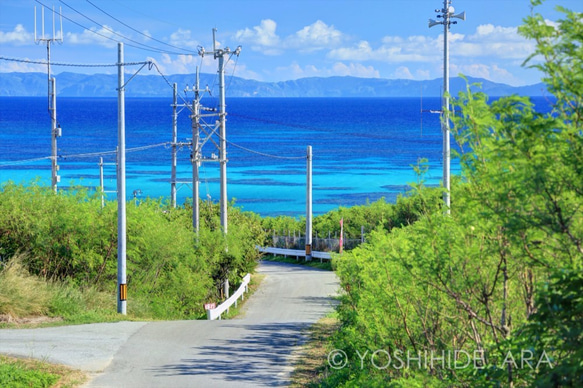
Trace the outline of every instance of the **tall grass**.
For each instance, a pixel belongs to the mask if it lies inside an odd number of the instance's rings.
[[[0,314],[13,317],[45,315],[50,311],[49,307],[52,293],[49,284],[37,277],[30,275],[22,264],[23,254],[17,254],[7,263],[0,263],[1,268],[0,273]]]

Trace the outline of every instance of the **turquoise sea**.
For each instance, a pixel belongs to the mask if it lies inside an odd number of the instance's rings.
[[[417,179],[412,167],[421,158],[428,158],[430,166],[426,179],[427,184],[439,185],[442,173],[441,160],[442,140],[438,114],[424,113],[421,127],[420,100],[415,98],[231,98],[227,100],[227,138],[230,143],[227,148],[228,198],[235,198],[236,206],[265,215],[301,215],[305,213],[306,146],[313,146],[313,214],[321,214],[336,207],[362,204],[384,197],[390,202],[407,190],[407,184]],[[61,180],[59,187],[62,191],[72,185],[81,185],[93,188],[99,185],[99,156],[93,153],[114,151],[117,145],[117,98],[58,98],[57,114],[63,136],[57,140]],[[36,178],[45,184],[50,185],[51,168],[49,159],[36,160],[50,155],[50,121],[47,98],[0,97],[0,182],[13,181],[26,183]],[[163,98],[126,98],[126,145],[128,149],[172,141],[172,100]],[[135,190],[139,197],[170,197],[171,148],[167,145],[127,154],[127,198],[132,199]],[[201,198],[219,201],[219,164],[210,162],[201,165]],[[178,154],[178,179],[187,183],[192,177],[189,146],[182,146]],[[186,142],[192,137],[189,110],[185,109],[178,116],[178,141]],[[105,170],[105,190],[116,190],[115,165],[106,165]],[[191,183],[179,184],[178,204],[192,197]],[[423,108],[439,109],[439,98],[424,98]],[[115,163],[115,157],[111,153],[104,156],[105,163]],[[459,171],[458,162],[452,160],[452,174]],[[202,102],[208,106],[216,106],[216,99]],[[205,156],[210,157],[211,149],[205,146]],[[282,155],[299,159],[281,159]],[[250,152],[235,145],[255,151]],[[115,193],[108,196],[115,200]],[[277,156],[268,157],[257,153]]]

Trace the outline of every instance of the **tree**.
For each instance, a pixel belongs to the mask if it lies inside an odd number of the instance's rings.
[[[368,382],[379,385],[400,384],[463,386],[579,386],[583,384],[582,343],[583,299],[581,295],[583,258],[583,15],[558,7],[565,17],[556,23],[548,23],[537,13],[527,18],[519,33],[537,42],[537,49],[525,63],[542,70],[549,93],[550,114],[538,112],[528,97],[510,96],[490,102],[488,96],[469,87],[454,100],[453,133],[460,146],[461,179],[452,185],[452,210],[450,217],[432,207],[425,208],[412,224],[373,234],[367,244],[336,260],[339,275],[346,292],[338,311],[343,327],[334,340],[353,359],[365,350],[383,349],[407,352],[482,351],[487,355],[484,368],[455,369],[442,365],[414,370],[393,369],[384,371],[367,364],[361,369],[359,363],[334,374],[330,382],[346,381],[346,385]],[[524,350],[546,358],[530,368],[519,361],[510,363],[508,355],[519,358]]]

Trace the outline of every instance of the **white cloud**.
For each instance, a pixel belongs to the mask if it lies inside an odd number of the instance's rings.
[[[276,33],[277,23],[270,19],[265,19],[261,21],[259,26],[254,26],[253,29],[246,28],[246,29],[237,31],[234,38],[240,42],[250,44],[253,51],[261,51],[267,55],[277,55],[283,52],[279,46],[280,42],[280,38]]]
[[[525,59],[535,50],[535,43],[526,39],[518,34],[518,27],[503,27],[490,24],[477,26],[475,33],[462,40],[455,43],[456,55],[468,57],[494,57],[502,59]]]
[[[237,31],[234,36],[234,39],[244,44],[250,44],[252,51],[259,51],[266,55],[282,55],[286,49],[293,49],[305,53],[320,50],[340,44],[344,39],[344,35],[333,26],[330,26],[320,20],[313,23],[282,39],[276,32],[277,27],[277,23],[270,19],[265,19],[260,22],[260,25]]]
[[[392,77],[390,78],[403,79],[414,79],[414,77],[409,68],[404,66],[399,66],[395,71]]]
[[[366,78],[379,78],[380,76],[379,71],[372,66],[365,66],[359,63],[356,64],[352,63],[348,65],[340,62],[336,62],[333,67],[332,70],[334,74],[332,75],[346,76],[350,76]]]
[[[420,80],[424,80],[429,79],[431,75],[429,70],[419,69],[418,68],[415,72],[416,76],[416,79]]]
[[[232,75],[236,77],[261,81],[262,79],[261,75],[249,69],[245,64],[239,63],[237,64],[233,61],[229,61],[225,69],[226,75],[230,76]]]
[[[285,42],[285,46],[289,48],[296,48],[304,52],[311,52],[339,44],[343,38],[343,34],[333,26],[329,26],[320,20],[308,26],[307,26],[286,38]]]
[[[426,36],[411,36],[407,37],[395,36],[385,36],[377,47],[373,47],[368,41],[360,41],[350,46],[341,47],[330,50],[326,56],[330,59],[344,61],[361,62],[374,61],[386,63],[404,64],[413,62],[430,64],[440,64],[443,59],[443,33],[434,37]],[[508,61],[519,62],[527,58],[534,50],[534,43],[518,35],[517,27],[504,27],[488,24],[478,26],[474,34],[469,35],[454,33],[449,34],[450,57],[453,61],[462,61],[466,63],[471,59],[484,58],[510,64]],[[496,72],[491,64],[489,70],[491,74],[495,73],[501,78],[510,76],[504,74],[500,66]]]
[[[7,61],[0,61],[0,72],[45,72],[46,74],[47,69],[47,65],[37,64],[33,64],[21,62]],[[33,61],[46,61],[46,58],[42,59],[36,59]],[[25,60],[29,60],[29,58],[25,58]]]
[[[480,63],[472,63],[474,64],[451,65],[450,67],[452,75],[462,74],[473,77],[482,78],[495,82],[503,83],[513,85],[518,85],[522,83],[509,71],[495,64],[491,65]]]
[[[0,43],[5,44],[7,43],[17,45],[23,45],[30,44],[34,43],[34,34],[27,32],[22,24],[17,24],[12,31],[6,32],[0,31]]]
[[[323,67],[319,68],[313,65],[300,66],[297,62],[294,62],[288,66],[275,68],[278,78],[285,80],[291,80],[300,78],[311,77],[349,76],[368,78],[376,78],[380,77],[379,71],[371,66],[367,66],[357,63],[346,64],[341,62],[337,62],[332,65],[332,67]]]
[[[216,64],[212,56],[206,56],[203,58],[197,55],[181,55],[173,56],[163,53],[160,58],[160,62],[150,57],[149,59],[156,62],[162,73],[166,75],[175,74],[192,74],[196,72],[197,65],[202,72],[204,67],[205,68],[212,66],[216,67]]]
[[[198,66],[201,73],[216,73],[218,64],[211,54],[203,57],[196,55],[171,55],[164,53],[157,59],[150,57],[147,59],[154,61],[158,66],[161,72],[166,75],[177,74],[194,74]],[[227,61],[225,65],[225,77],[229,77],[232,75],[239,77],[250,79],[260,80],[261,76],[247,67],[246,65],[237,61],[235,56],[232,59]]]
[[[345,47],[331,50],[327,56],[332,59],[356,61],[376,61],[390,63],[417,62],[423,62],[433,60],[439,56],[439,52],[434,49],[436,41],[422,36],[413,36],[405,39],[400,37],[385,37],[381,46],[375,49],[366,41],[361,41],[352,47]]]
[[[116,35],[110,27],[105,25],[99,29],[94,27],[89,30],[85,30],[81,33],[66,33],[65,40],[68,44],[91,45],[97,44],[107,48],[114,48],[120,39],[119,35]]]
[[[142,33],[143,38],[144,42],[147,42],[151,40],[152,36],[152,34],[147,30],[143,30]]]
[[[201,44],[197,40],[192,37],[192,31],[179,28],[177,31],[173,32],[170,36],[169,43],[174,46],[191,49],[195,49]]]

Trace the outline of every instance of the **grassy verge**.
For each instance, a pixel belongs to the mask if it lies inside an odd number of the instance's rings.
[[[50,364],[35,360],[14,358],[0,355],[0,386],[7,388],[34,387],[54,387],[52,388],[78,387],[82,385],[87,379],[86,375],[80,371],[71,369],[64,366]]]
[[[339,322],[334,312],[330,315],[321,319],[308,329],[308,342],[301,347],[297,353],[297,357],[291,377],[291,382],[290,387],[294,388],[305,387],[319,387],[321,383],[327,376],[329,372],[328,358],[328,354],[332,349],[328,340],[333,333],[338,330]]]
[[[125,316],[117,314],[115,301],[117,296],[113,293],[103,292],[91,287],[80,288],[72,284],[47,281],[41,278],[30,275],[16,258],[0,271],[0,328],[28,328],[117,321],[124,320],[147,320],[152,319],[144,307],[142,301],[136,301],[132,307],[133,312]]]
[[[298,259],[291,257],[287,257],[271,255],[267,255],[262,257],[263,262],[264,261],[279,262],[286,263],[303,265],[315,268],[327,270],[333,270],[332,266],[331,261],[320,262],[319,259],[314,259],[311,261],[307,262],[302,258]]]
[[[157,314],[154,310],[156,304],[142,296],[130,294],[128,300],[128,315],[121,315],[117,313],[116,302],[116,294],[112,292],[104,292],[92,287],[79,287],[73,284],[50,282],[38,277],[30,275],[23,267],[17,258],[0,270],[0,329],[7,328],[30,328],[121,321],[139,321],[172,320],[173,316]],[[257,289],[262,279],[262,275],[255,274],[252,277],[245,300]],[[239,301],[237,308],[232,308],[224,318],[232,318],[237,316],[244,301]],[[192,315],[189,319],[206,319],[206,314]]]

